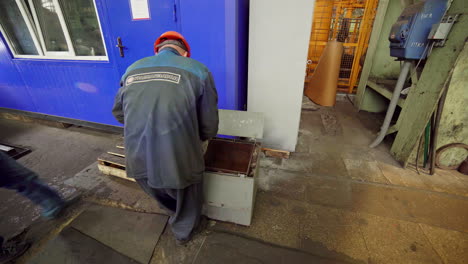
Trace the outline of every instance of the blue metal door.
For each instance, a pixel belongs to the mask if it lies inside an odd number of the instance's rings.
[[[153,44],[157,37],[164,32],[170,30],[178,30],[176,3],[179,0],[148,0],[149,19],[135,19],[132,15],[132,8],[134,12],[144,10],[145,5],[139,5],[143,0],[106,0],[106,4],[108,13],[108,18],[110,25],[113,46],[107,49],[114,49],[115,60],[118,68],[119,74],[123,75],[127,67],[137,60],[154,54],[153,49]],[[131,3],[136,3],[133,7]]]

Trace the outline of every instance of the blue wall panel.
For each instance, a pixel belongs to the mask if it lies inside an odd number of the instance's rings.
[[[11,56],[3,40],[0,35],[0,107],[10,108],[15,109],[27,111],[36,111],[36,108],[28,91],[28,87],[26,85],[17,69],[11,60]]]
[[[102,0],[97,0],[96,5],[100,20],[109,61],[88,61],[45,59],[17,59],[13,58],[2,36],[0,38],[0,54],[2,71],[0,73],[0,83],[5,84],[0,87],[0,107],[22,110],[110,125],[120,125],[112,115],[111,111],[114,98],[119,86],[120,77],[116,66],[115,57],[120,55],[114,47],[113,39],[107,18],[108,14]],[[3,68],[11,70],[6,73]]]
[[[32,99],[36,106],[36,112],[76,119],[112,125],[118,125],[111,113],[113,99],[119,87],[118,84],[119,76],[113,67],[107,62],[100,63],[43,61],[16,61],[22,77],[31,88]]]
[[[122,23],[138,23],[127,19],[121,20],[110,19],[112,8],[107,9],[108,0],[96,0],[97,7],[109,58],[108,62],[25,59],[13,59],[0,35],[0,107],[29,111],[111,125],[119,125],[114,119],[111,112],[114,97],[117,91],[120,77],[119,61],[121,58],[115,46],[115,39],[122,34]],[[173,0],[177,5],[177,11],[174,16],[177,26],[188,40],[192,48],[192,57],[202,62],[212,71],[219,92],[219,107],[226,109],[243,109],[246,101],[248,21],[248,0],[228,1],[206,0]],[[158,24],[158,17],[153,17],[151,21]],[[150,5],[156,5],[158,1],[150,0]],[[126,1],[122,7],[128,9]],[[131,24],[135,25],[146,25],[149,23]],[[139,40],[132,40],[139,45]],[[149,49],[146,44],[142,49]]]
[[[190,44],[192,52],[192,57],[206,65],[212,72],[219,95],[219,108],[234,109],[230,101],[226,96],[226,58],[224,54],[225,38],[224,17],[225,1],[195,0],[180,0],[180,12],[181,32]]]
[[[218,91],[219,97],[219,107],[225,109],[243,109],[246,102],[247,68],[247,51],[246,47],[248,42],[248,0],[228,1],[198,0],[180,0],[181,20],[181,32],[187,39],[191,45],[193,58],[202,62],[212,71]]]

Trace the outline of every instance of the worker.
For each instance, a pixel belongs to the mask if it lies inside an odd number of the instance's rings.
[[[217,93],[212,75],[206,66],[190,57],[190,46],[182,35],[172,30],[162,34],[154,43],[155,55],[138,60],[129,67],[121,79],[121,87],[116,96],[113,108],[113,114],[119,122],[124,123],[124,138],[127,176],[136,180],[143,190],[157,200],[161,208],[167,210],[170,215],[169,223],[178,244],[186,244],[202,226],[201,215],[203,200],[202,184],[204,168],[204,161],[202,143],[217,134],[218,122]]]
[[[58,217],[60,214],[67,206],[76,201],[79,196],[75,196],[65,200],[62,199],[58,193],[39,179],[38,175],[20,164],[8,155],[0,151],[0,187],[15,190],[20,194],[24,196],[42,208],[41,215],[45,218],[50,219]],[[0,263],[7,263],[22,255],[28,248],[30,244],[17,241],[9,241],[9,243],[4,243],[4,238],[0,235]]]

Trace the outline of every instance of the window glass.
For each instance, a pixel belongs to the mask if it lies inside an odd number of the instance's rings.
[[[47,51],[68,51],[68,47],[66,41],[58,16],[56,8],[52,0],[33,0],[34,6],[36,13],[38,22],[39,22],[46,48]]]
[[[73,1],[67,0],[59,0],[62,11],[66,22],[76,55],[81,56],[106,56],[101,33],[94,5],[92,0],[77,0]]]
[[[31,35],[17,5],[16,4],[15,0],[0,0],[0,23],[5,32],[6,36],[5,37],[9,40],[11,47],[16,54],[27,55],[39,55]]]

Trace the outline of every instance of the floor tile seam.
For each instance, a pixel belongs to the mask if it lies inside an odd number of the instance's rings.
[[[358,225],[358,230],[361,237],[364,242],[364,243],[366,250],[368,259],[366,261],[368,264],[368,261],[371,257],[371,251],[369,249],[367,240],[365,238],[364,233],[362,229],[361,225]]]
[[[197,252],[194,257],[191,263],[192,264],[194,264],[196,261],[203,246],[204,245],[207,238],[207,236],[204,236],[203,240],[198,249]]]
[[[424,228],[422,228],[421,223],[418,223],[418,227],[421,231],[423,235],[427,241],[431,246],[433,250],[437,255],[441,261],[443,263],[448,264],[442,256],[437,250],[434,245],[429,238],[424,230]]]
[[[355,180],[351,178],[340,177],[330,176],[317,175],[313,175],[308,171],[297,171],[277,168],[273,169],[272,168],[262,167],[264,169],[282,171],[289,173],[301,173],[308,174],[308,176],[301,176],[306,177],[310,176],[315,178],[332,179],[359,184],[366,184],[376,186],[386,187],[394,189],[398,189],[412,191],[429,194],[433,194],[445,196],[449,198],[454,198],[464,200],[468,200],[468,195],[460,195],[452,193],[434,191],[432,190],[423,189],[412,187],[400,185],[380,183],[381,182],[374,182]]]
[[[166,221],[162,230],[159,237],[157,242],[156,243],[154,247],[150,258],[147,264],[152,263],[152,261],[156,254],[156,250],[157,250],[159,244],[162,243],[162,238],[164,233],[168,227],[168,221]]]
[[[140,263],[139,261],[113,248],[106,244],[91,236],[83,232],[77,228],[71,225],[73,224],[71,222],[70,225],[67,227],[70,228],[84,236],[107,248],[112,251],[129,258],[139,263]],[[151,261],[151,258],[150,259]]]
[[[398,218],[387,216],[377,215],[377,214],[361,211],[357,211],[347,209],[349,208],[330,207],[332,206],[318,205],[320,206],[329,207],[349,212],[360,214],[371,215],[369,216],[384,218],[392,220],[400,221],[406,223],[410,223],[419,225],[422,224],[437,228],[444,229],[444,230],[453,231],[468,235],[468,231],[464,231],[457,229],[452,229],[445,227],[435,225],[427,223],[415,221],[413,221],[406,219]]]
[[[86,209],[90,205],[85,203],[80,205],[73,210],[71,215],[68,215],[69,217],[60,222],[53,228],[32,245],[25,254],[18,259],[16,263],[29,263],[29,261],[43,250],[44,250],[47,244],[54,239],[64,230],[68,227],[71,227],[72,222],[82,214]],[[60,221],[60,217],[58,220]],[[55,220],[50,220],[53,221]]]

